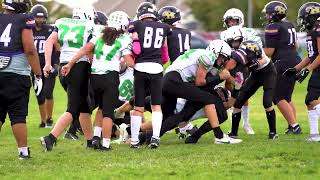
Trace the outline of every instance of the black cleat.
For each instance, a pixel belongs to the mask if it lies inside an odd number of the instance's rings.
[[[198,130],[198,127],[196,126],[195,125],[192,129],[188,130],[186,130],[187,134],[190,135],[191,135]]]
[[[182,133],[179,133],[178,138],[180,140],[185,139],[187,135]]]
[[[141,148],[140,143],[135,143],[137,144],[131,144],[130,147],[132,149],[140,149]]]
[[[57,142],[53,140],[48,136],[43,136],[45,137],[41,137],[40,140],[40,141],[42,145],[46,152],[47,151],[52,151],[53,147],[56,143]]]
[[[269,132],[269,139],[274,140],[278,139],[279,137],[277,133],[273,132]]]
[[[106,152],[112,150],[111,145],[109,148],[101,146],[100,148],[99,148],[101,152]]]
[[[39,128],[45,128],[46,127],[46,123],[42,122],[39,124]]]
[[[94,149],[100,149],[98,148],[102,147],[101,142],[101,138],[97,136],[94,136],[92,140],[92,144]]]
[[[74,140],[78,140],[80,138],[75,134],[71,134],[73,133],[66,132],[64,136],[64,139]]]
[[[81,127],[77,129],[77,131],[79,134],[80,135],[84,135],[82,128]]]
[[[27,160],[31,158],[30,154],[30,150],[28,147],[28,155],[23,155],[21,151],[19,155],[19,160]]]
[[[86,148],[90,148],[88,149],[93,148],[94,148],[92,141],[93,140],[87,140]]]
[[[196,144],[197,143],[199,139],[194,137],[192,135],[186,138],[188,139],[185,140],[185,144]]]
[[[231,133],[233,132],[229,132],[227,135],[232,138],[235,139],[239,139],[238,135],[236,134]]]
[[[300,126],[301,125],[297,125],[294,127],[290,126],[286,129],[285,134],[302,134],[302,130]]]
[[[52,118],[48,118],[50,119],[47,119],[45,126],[45,128],[52,128],[53,126],[53,122]]]
[[[152,137],[150,141],[150,145],[149,143],[148,148],[153,149],[157,149],[159,147],[160,143],[160,139],[157,139]]]

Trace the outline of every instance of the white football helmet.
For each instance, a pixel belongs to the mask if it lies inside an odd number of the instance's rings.
[[[113,12],[109,15],[107,23],[108,25],[108,27],[110,27],[114,28],[118,30],[122,29],[124,31],[126,30],[129,24],[130,17],[129,19],[129,17],[125,12],[121,11],[117,11]]]
[[[229,28],[221,33],[221,39],[227,42],[231,40],[240,40],[242,38],[243,40],[243,33],[240,26],[233,26]]]
[[[91,6],[89,7],[78,7],[73,9],[73,13],[72,17],[75,18],[82,19],[86,19],[90,21],[94,22],[95,16],[96,18],[96,13],[95,9]]]
[[[229,28],[228,23],[227,25],[227,20],[231,18],[232,19],[237,19],[239,22],[238,26],[243,27],[244,23],[244,15],[241,10],[234,8],[230,8],[232,9],[228,9],[225,13],[223,17],[224,27]]]
[[[231,52],[232,52],[231,48],[225,41],[219,39],[211,41],[206,49],[215,54],[217,58],[220,54],[221,55],[229,59],[231,56]]]

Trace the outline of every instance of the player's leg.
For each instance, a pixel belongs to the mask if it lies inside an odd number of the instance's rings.
[[[95,149],[98,149],[100,147],[100,143],[101,139],[102,131],[103,118],[102,109],[99,108],[96,112],[95,116],[94,125],[94,129],[92,143]]]
[[[45,128],[46,124],[46,120],[47,114],[46,110],[45,97],[45,87],[43,87],[43,88],[39,95],[37,96],[36,96],[38,104],[38,106],[41,120],[40,118],[40,121],[39,128]],[[43,76],[41,76],[43,84],[47,83],[46,82],[46,78]],[[34,81],[35,79],[33,74],[31,74],[32,84],[34,84]]]
[[[244,130],[246,133],[247,134],[251,135],[255,134],[255,133],[249,121],[249,116],[250,110],[249,105],[249,101],[246,101],[242,108],[241,109],[241,114],[243,121],[243,126]]]
[[[44,89],[46,101],[46,121],[46,127],[48,128],[52,128],[53,124],[53,120],[52,117],[54,105],[53,93],[55,85],[57,73],[57,69],[59,68],[55,68],[55,70],[53,74],[50,74],[46,81],[46,82],[44,85]]]

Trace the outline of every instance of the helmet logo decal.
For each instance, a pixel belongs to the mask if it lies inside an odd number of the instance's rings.
[[[276,5],[275,10],[278,14],[286,14],[286,8],[285,8],[282,6],[277,6]]]

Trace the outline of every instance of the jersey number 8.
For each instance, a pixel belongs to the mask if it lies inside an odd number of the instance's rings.
[[[152,44],[153,35],[154,31],[153,31],[154,29],[150,27],[146,27],[145,29],[144,40],[143,47],[146,48],[151,48]],[[155,39],[154,46],[152,47],[157,48],[161,48],[163,40],[163,35],[164,31],[163,28],[157,28],[155,34]]]

